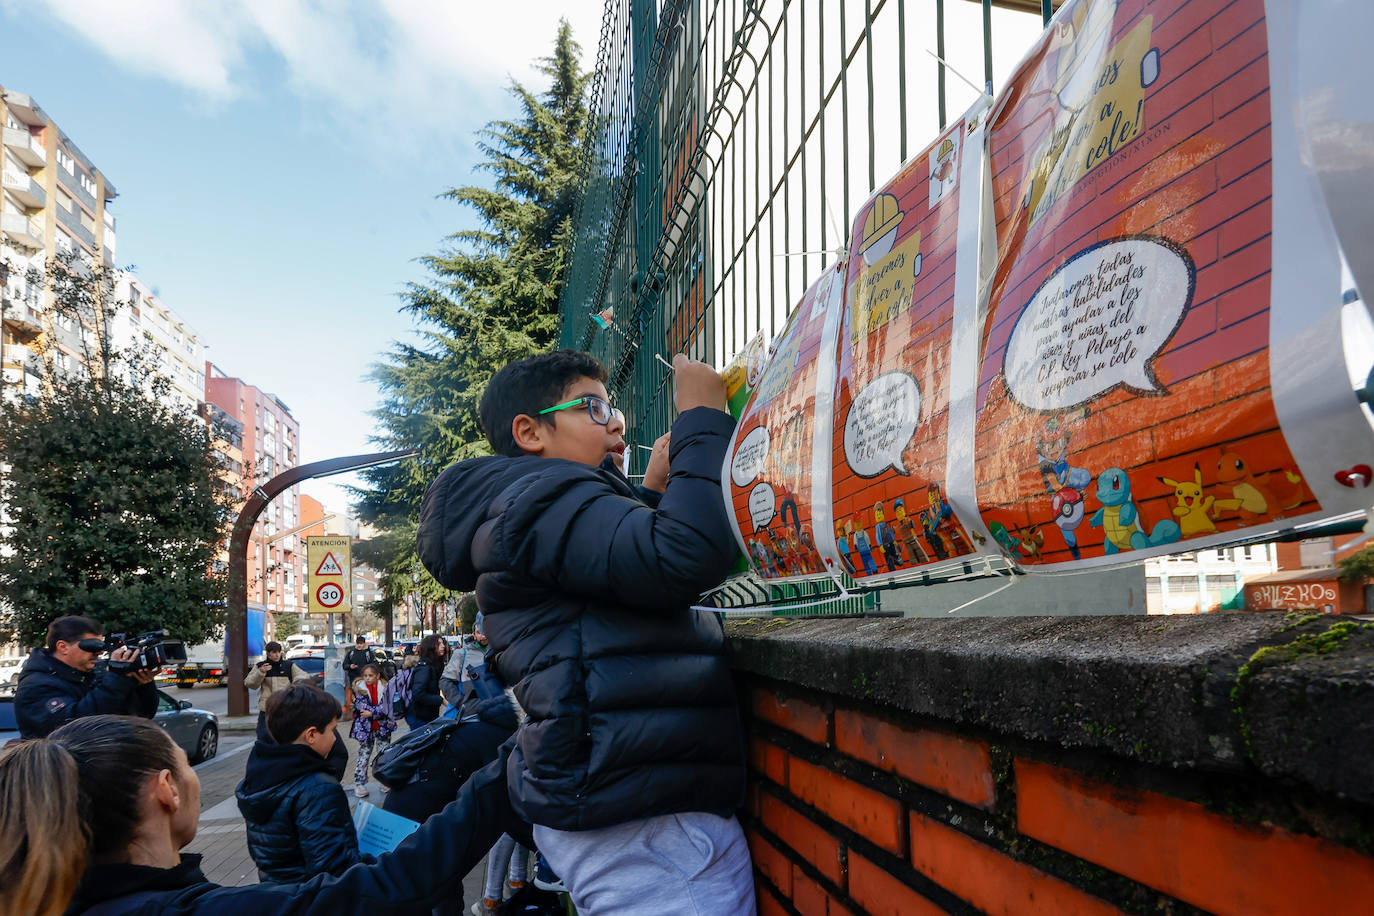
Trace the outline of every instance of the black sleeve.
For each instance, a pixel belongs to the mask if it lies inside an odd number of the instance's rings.
[[[129,714],[149,719],[153,718],[157,711],[158,703],[158,696],[155,683],[139,684],[135,682],[135,686],[132,692]]]
[[[576,596],[606,600],[637,608],[679,608],[724,579],[737,552],[720,485],[722,463],[735,420],[728,414],[711,408],[696,408],[679,415],[672,428],[669,484],[655,508],[619,493],[599,472],[531,475],[506,492],[493,510],[497,517],[490,531],[479,529],[473,553],[490,551],[482,566],[507,569]]]
[[[336,916],[340,913],[363,912],[373,915],[413,916],[441,901],[462,897],[462,878],[480,862],[502,833],[528,837],[530,828],[519,820],[510,805],[506,782],[506,763],[516,740],[512,738],[501,747],[495,760],[472,776],[460,789],[456,799],[375,864],[356,864],[338,877],[321,876],[303,884],[222,887],[206,883],[134,910],[140,916],[218,916],[222,914],[262,916]]]
[[[79,717],[101,714],[123,715],[130,713],[130,695],[136,685],[132,679],[107,670],[80,698],[73,698],[65,687],[46,675],[27,678],[16,694],[15,710],[21,734],[24,738],[43,737],[62,725]],[[153,695],[153,707],[155,712],[157,696]]]
[[[300,796],[296,811],[296,823],[301,851],[310,874],[340,875],[350,866],[360,861],[356,832],[346,798],[338,783],[325,776],[310,782],[309,788]]]

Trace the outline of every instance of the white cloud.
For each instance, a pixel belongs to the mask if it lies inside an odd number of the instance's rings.
[[[603,3],[599,0],[500,0],[261,0],[102,0],[38,0],[50,15],[128,70],[168,81],[211,102],[226,102],[246,94],[273,92],[253,69],[254,55],[267,54],[279,61],[289,90],[310,106],[320,106],[340,121],[398,125],[402,120],[424,131],[448,132],[465,108],[485,113],[470,130],[486,120],[512,76],[538,90],[542,85],[531,64],[551,51],[559,16],[567,16],[583,49],[583,67],[594,65]],[[17,13],[17,0],[0,0]]]

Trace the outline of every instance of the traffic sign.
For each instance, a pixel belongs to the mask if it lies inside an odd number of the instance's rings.
[[[315,592],[316,602],[321,606],[328,609],[335,609],[343,602],[344,592],[339,583],[331,582],[325,582],[318,587]]]
[[[351,539],[347,536],[307,536],[307,565],[308,579],[306,596],[309,613],[351,613]]]
[[[333,552],[329,552],[325,556],[314,573],[317,576],[342,576],[344,573],[342,566],[336,558]]]

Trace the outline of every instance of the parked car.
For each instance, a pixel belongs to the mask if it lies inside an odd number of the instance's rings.
[[[179,701],[158,689],[158,704],[154,719],[185,752],[193,765],[216,757],[218,746],[218,719],[213,712],[192,707],[190,701]],[[18,739],[20,735],[15,714],[13,697],[0,697],[0,747],[11,740]]]
[[[323,688],[324,682],[325,661],[322,654],[302,654],[291,658],[289,661],[311,675],[311,683]]]
[[[19,739],[20,735],[15,712],[12,694],[8,696],[0,696],[0,748],[2,748],[10,741]]]
[[[0,658],[0,687],[17,685],[18,676],[28,658],[25,656],[10,656]]]
[[[153,720],[163,727],[173,739],[186,753],[192,764],[200,763],[213,758],[217,754],[218,742],[218,718],[213,712],[193,707],[189,700],[179,700],[158,689],[158,706]]]

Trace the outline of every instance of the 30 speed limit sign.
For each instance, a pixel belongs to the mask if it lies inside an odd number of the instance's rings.
[[[339,584],[332,582],[327,582],[320,585],[315,593],[317,602],[325,608],[335,608],[343,602],[344,593]]]

